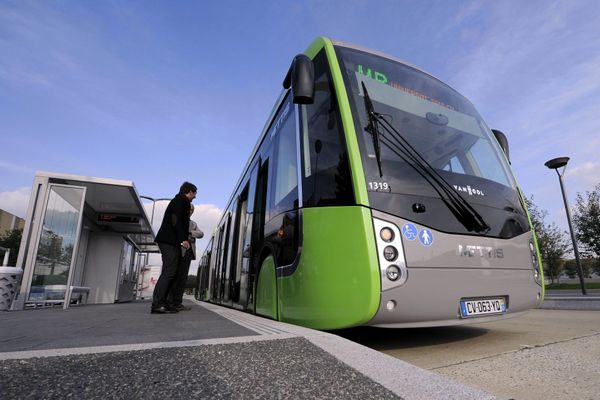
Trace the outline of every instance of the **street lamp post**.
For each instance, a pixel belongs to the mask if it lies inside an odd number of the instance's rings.
[[[140,198],[143,198],[152,201],[152,206],[151,221],[151,227],[153,226],[153,222],[155,207],[155,203],[158,201],[169,201],[172,199],[168,198],[159,198],[155,199],[151,197],[147,196],[140,196]]]
[[[554,169],[558,175],[568,222],[576,263],[577,273],[578,273],[583,296],[587,294],[585,287],[582,269],[580,259],[578,248],[572,224],[572,219],[564,186],[563,177],[566,166],[570,158],[568,157],[560,157],[547,161],[544,165],[550,169]],[[562,175],[559,171],[559,168],[562,168]]]
[[[157,199],[147,196],[141,196],[140,194],[140,198],[146,199],[152,201],[152,205],[151,220],[150,222],[151,226],[150,228],[153,229],[153,222],[155,207],[155,203],[158,201],[169,201],[172,199],[168,198],[155,198]],[[146,253],[145,261],[145,265],[147,266],[149,261],[148,259],[149,257],[148,253]]]

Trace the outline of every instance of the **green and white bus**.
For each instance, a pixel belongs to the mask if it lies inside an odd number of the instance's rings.
[[[305,53],[295,57],[283,83],[284,88],[253,150],[200,263],[197,298],[279,320],[318,329],[335,329],[363,325],[394,327],[437,326],[497,320],[537,306],[544,300],[543,276],[536,241],[522,196],[511,171],[506,138],[501,132],[490,130],[470,102],[456,91],[429,74],[387,55],[321,37],[315,40]]]

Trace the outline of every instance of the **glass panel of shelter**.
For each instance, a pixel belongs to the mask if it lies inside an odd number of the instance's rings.
[[[31,288],[28,297],[28,303],[55,304],[64,302],[67,290],[72,281],[74,259],[78,246],[80,232],[82,211],[85,198],[86,187],[69,186],[50,184],[43,217],[37,248]]]

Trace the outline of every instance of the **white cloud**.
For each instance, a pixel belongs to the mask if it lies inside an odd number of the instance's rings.
[[[477,16],[478,13],[480,13],[485,3],[479,2],[468,2],[470,3],[463,4],[459,7],[457,12],[455,16],[451,20],[446,29],[448,30],[467,25],[466,22],[470,19]]]
[[[551,96],[541,103],[540,108],[545,109],[547,113],[554,112],[562,109],[585,97],[598,92],[600,88],[600,56],[597,57],[582,64],[571,67],[568,76],[559,76],[553,81],[548,83],[548,87],[552,87],[553,91],[549,93]]]
[[[30,175],[34,174],[35,171],[32,169],[22,165],[4,161],[0,160],[0,169],[4,169],[12,172],[23,173]]]
[[[14,191],[4,192],[0,192],[0,208],[17,216],[22,218],[26,217],[27,208],[29,203],[30,193],[31,188],[27,187],[23,187]]]
[[[223,211],[219,208],[214,205],[210,204],[201,204],[195,206],[195,211],[191,218],[193,220],[197,223],[199,227],[204,233],[206,237],[210,237],[219,220],[221,216]]]
[[[600,163],[588,161],[582,164],[576,166],[570,169],[567,167],[565,174],[566,177],[577,182],[578,186],[586,188],[586,190],[592,190],[596,185],[600,184]]]
[[[473,101],[491,127],[499,128],[508,135],[511,146],[512,165],[520,184],[526,195],[534,195],[537,205],[550,211],[549,221],[556,221],[562,227],[566,227],[562,198],[556,174],[543,166],[546,161],[555,157],[569,156],[571,160],[566,170],[566,190],[570,204],[574,204],[575,194],[593,189],[600,181],[600,163],[596,160],[600,149],[598,107],[600,96],[600,42],[597,7],[590,7],[581,2],[564,2],[546,1],[543,7],[531,2],[501,2],[491,3],[474,13],[472,7],[465,7],[457,16],[457,37],[463,38],[464,50],[458,49],[458,56],[450,60],[447,75],[451,84]]]

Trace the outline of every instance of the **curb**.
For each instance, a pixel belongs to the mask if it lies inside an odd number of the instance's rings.
[[[263,335],[266,328],[280,332],[302,337],[368,378],[384,387],[405,400],[453,399],[460,400],[492,400],[496,397],[480,389],[462,384],[435,372],[424,369],[330,333],[272,320],[210,303],[200,302],[195,299],[187,298],[198,305],[216,313],[236,323],[251,329]]]
[[[563,310],[600,310],[600,296],[547,296],[541,306],[540,309]]]

